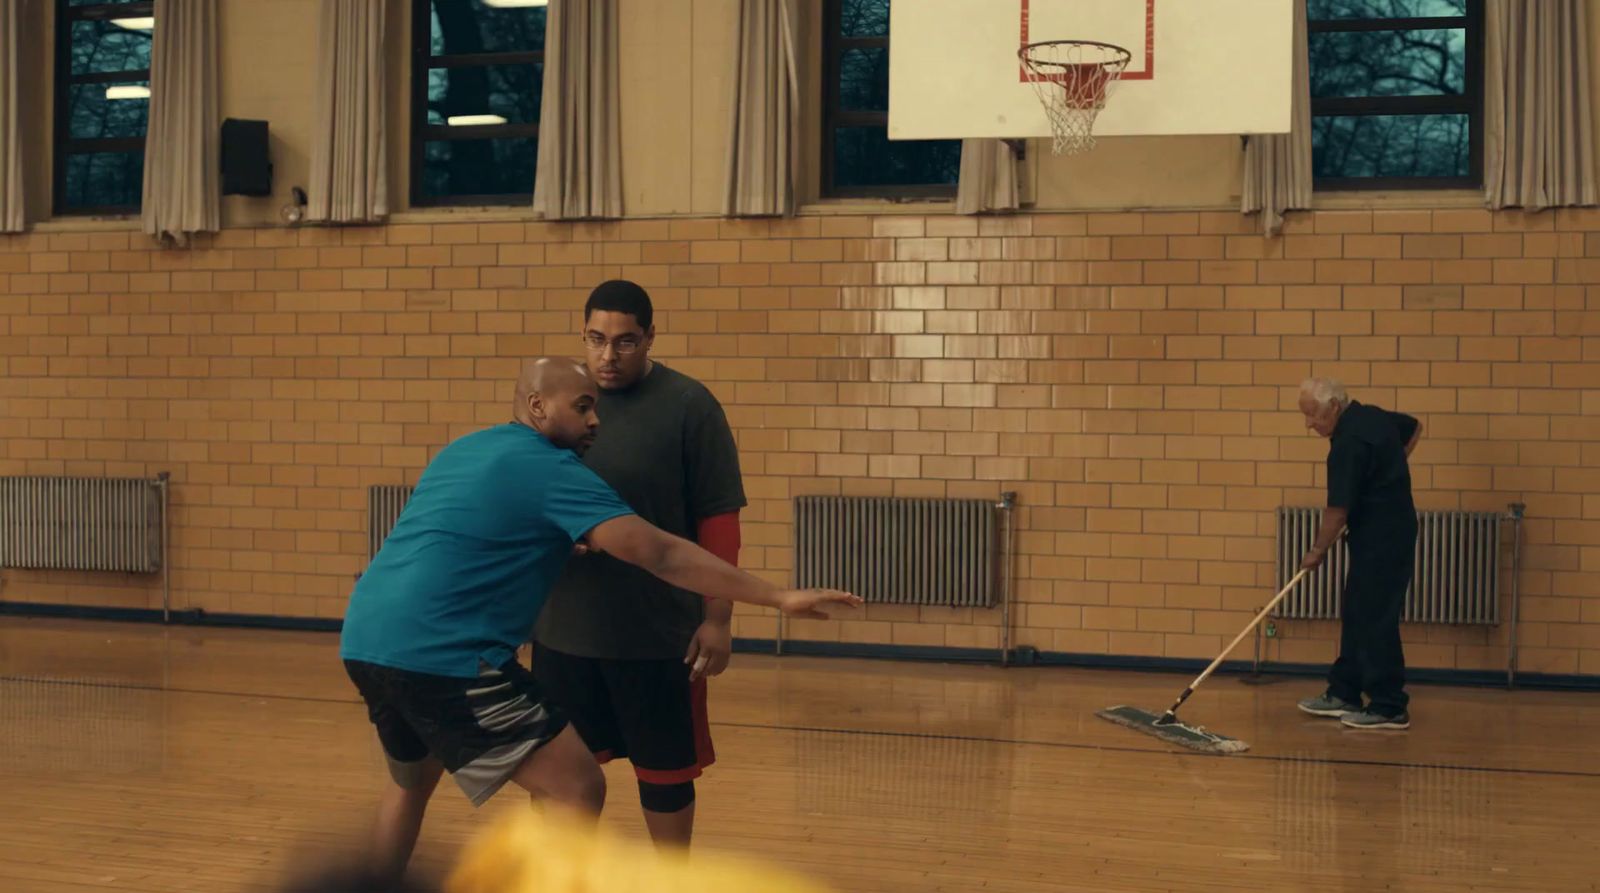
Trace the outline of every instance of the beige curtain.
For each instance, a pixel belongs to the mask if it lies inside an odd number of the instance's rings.
[[[990,139],[964,139],[962,144],[956,203],[956,213],[967,214],[1017,210],[1021,204],[1021,161],[1011,147],[1004,140]]]
[[[1248,137],[1244,157],[1241,211],[1245,214],[1260,212],[1264,234],[1273,235],[1281,228],[1285,210],[1310,208],[1312,200],[1312,162],[1309,72],[1306,6],[1305,0],[1295,0],[1293,23],[1293,56],[1291,112],[1291,131],[1286,134],[1256,134]]]
[[[1514,206],[1535,210],[1557,206],[1592,205],[1597,202],[1595,159],[1588,52],[1590,38],[1586,0],[1489,0],[1485,9],[1485,200],[1492,209]]]
[[[547,16],[544,77],[533,207],[537,214],[549,219],[615,218],[622,215],[618,78],[618,0],[550,0]]]
[[[190,234],[219,230],[220,202],[217,36],[217,0],[156,0],[151,63],[151,98],[146,142],[142,205],[143,230],[150,235],[186,246]]]
[[[796,49],[798,28],[797,3],[805,0],[740,0],[733,88],[732,128],[723,211],[728,216],[791,215],[795,209],[800,104]]]
[[[387,3],[370,0],[321,0],[316,119],[308,194],[308,218],[315,221],[346,222],[376,222],[388,215],[386,138],[385,53]]]
[[[21,50],[22,0],[0,0],[0,233],[20,232],[25,226],[21,120],[19,112],[21,68],[19,57]]]

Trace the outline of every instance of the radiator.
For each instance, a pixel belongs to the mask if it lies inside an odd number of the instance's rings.
[[[31,569],[156,573],[162,569],[165,526],[164,499],[167,475],[152,478],[0,477],[0,567]]]
[[[406,503],[414,491],[414,487],[402,485],[372,485],[368,492],[368,507],[369,561],[378,554],[380,548],[397,521]]]
[[[1405,600],[1403,620],[1412,623],[1494,625],[1500,623],[1500,590],[1501,514],[1490,512],[1426,511],[1418,513],[1419,531],[1415,552],[1415,572]],[[1348,549],[1343,537],[1330,549],[1326,563],[1308,577],[1280,603],[1276,616],[1291,619],[1338,619],[1342,590],[1349,567]],[[1277,570],[1280,586],[1288,582],[1313,544],[1321,522],[1320,507],[1280,507],[1277,512]]]
[[[872,603],[942,606],[991,607],[997,603],[1001,565],[999,542],[1001,504],[982,500],[957,500],[806,496],[795,499],[795,565],[797,586],[845,589]]]

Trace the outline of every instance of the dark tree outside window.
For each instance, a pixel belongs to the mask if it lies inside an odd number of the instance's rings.
[[[1482,179],[1482,0],[1308,0],[1308,37],[1314,177],[1318,189],[1478,187]]]
[[[828,0],[825,5],[823,191],[826,196],[942,197],[954,195],[960,163],[960,140],[896,141],[888,140],[889,26],[890,0]]]
[[[154,21],[153,3],[148,0],[58,0],[56,7],[56,53],[53,199],[55,214],[110,214],[137,213],[141,202],[145,143],[149,112],[149,72]]]
[[[525,204],[531,200],[536,168],[547,8],[518,0],[413,0],[413,48],[411,198],[415,206],[455,204]]]

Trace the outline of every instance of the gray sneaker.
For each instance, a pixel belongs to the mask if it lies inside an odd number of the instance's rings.
[[[1324,694],[1313,698],[1304,699],[1298,702],[1298,708],[1305,713],[1320,717],[1343,718],[1348,714],[1359,713],[1363,710],[1362,705],[1348,702],[1328,694]]]
[[[1348,713],[1341,717],[1342,724],[1346,727],[1356,729],[1389,730],[1407,730],[1410,725],[1409,715],[1405,712],[1392,716],[1384,715],[1367,710],[1365,711]]]

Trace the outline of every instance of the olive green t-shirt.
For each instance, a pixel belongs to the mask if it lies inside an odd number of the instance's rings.
[[[584,463],[610,485],[645,520],[671,533],[694,541],[701,520],[746,506],[735,442],[722,407],[708,389],[690,377],[657,363],[632,389],[602,392],[597,407],[600,423],[597,440],[584,457]],[[681,659],[704,616],[703,597],[671,586],[642,569],[605,554],[572,558],[551,591],[536,628],[537,642],[558,651],[582,657],[614,659]]]

